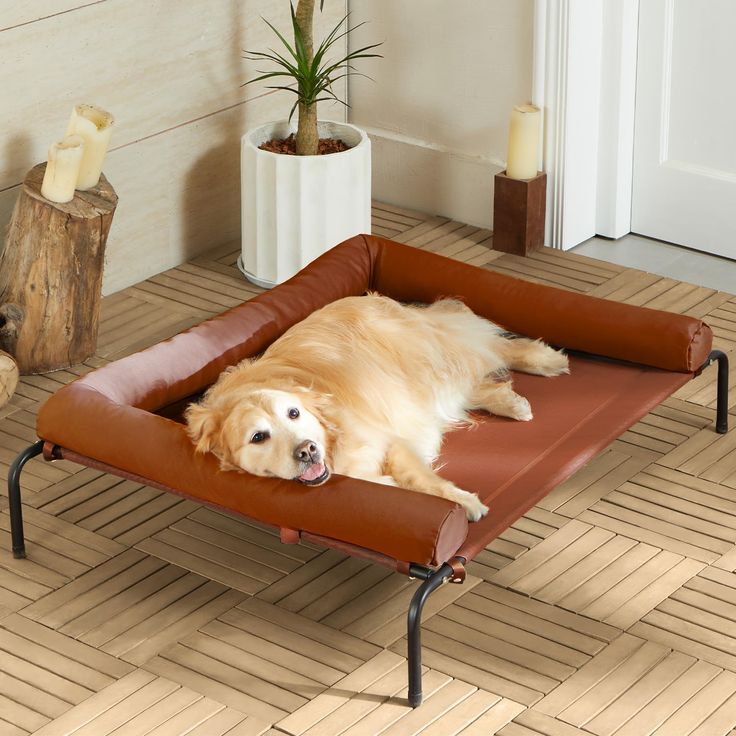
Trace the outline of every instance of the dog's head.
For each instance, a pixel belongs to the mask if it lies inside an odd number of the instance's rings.
[[[242,392],[225,403],[206,396],[201,403],[191,405],[186,412],[187,430],[198,452],[213,452],[220,460],[223,469],[242,469],[256,475],[298,480],[308,485],[322,485],[330,476],[329,464],[331,433],[321,411],[326,399],[306,390],[287,391],[258,388]]]

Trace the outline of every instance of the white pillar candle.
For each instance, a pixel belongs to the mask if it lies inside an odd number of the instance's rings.
[[[97,185],[102,171],[102,167],[109,143],[114,120],[111,114],[101,109],[91,105],[76,105],[73,110],[67,131],[67,135],[79,135],[84,139],[85,143],[84,153],[76,188],[80,190],[87,190]]]
[[[506,175],[513,179],[530,179],[537,176],[537,170],[540,124],[540,109],[532,105],[520,105],[513,108],[510,121]]]
[[[47,164],[42,184],[41,191],[42,196],[51,201],[58,203],[66,203],[73,199],[84,151],[84,141],[80,136],[72,135],[66,137],[60,142],[52,144],[49,150]]]

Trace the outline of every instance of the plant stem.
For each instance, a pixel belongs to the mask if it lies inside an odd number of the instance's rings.
[[[296,155],[317,155],[318,150],[317,112],[316,103],[311,105],[299,104],[298,117],[298,126],[296,138]],[[313,46],[313,20],[315,0],[298,0],[295,13],[297,22],[301,31],[306,51],[307,61],[311,65],[314,57]]]

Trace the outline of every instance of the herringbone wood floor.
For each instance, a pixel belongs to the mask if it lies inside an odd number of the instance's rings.
[[[714,434],[714,370],[708,370],[653,412],[519,521],[472,563],[465,586],[448,585],[433,596],[425,613],[425,705],[413,712],[405,704],[404,616],[415,583],[383,569],[312,545],[282,546],[272,531],[152,489],[65,462],[31,461],[23,476],[29,559],[15,562],[9,553],[7,502],[0,500],[0,735],[133,735],[382,734],[550,736],[736,735],[736,526],[736,429],[724,437]],[[11,403],[0,411],[0,470],[34,438],[34,412],[52,391],[88,370],[169,336],[257,293],[235,270],[236,246],[231,244],[106,299],[96,357],[69,370],[24,378]],[[377,203],[374,210],[374,232],[476,265],[594,295],[706,318],[715,331],[717,346],[733,354],[736,343],[736,296],[550,249],[525,259],[493,252],[491,232]]]

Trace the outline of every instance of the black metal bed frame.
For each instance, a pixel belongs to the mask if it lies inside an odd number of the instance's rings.
[[[461,582],[464,576],[458,576],[458,568],[466,563],[465,558],[457,557],[458,566],[446,562],[435,570],[422,565],[413,564],[409,565],[409,576],[423,581],[414,593],[408,610],[407,625],[408,701],[412,708],[418,707],[422,701],[421,622],[423,608],[431,593],[448,581]],[[42,453],[44,441],[40,440],[19,453],[10,467],[8,478],[8,492],[11,529],[12,550],[14,558],[21,559],[26,557],[20,490],[20,478],[23,467],[31,459]],[[727,354],[719,350],[713,350],[705,362],[694,375],[699,375],[716,360],[718,364],[715,432],[725,434],[728,429],[728,382],[729,366]]]

